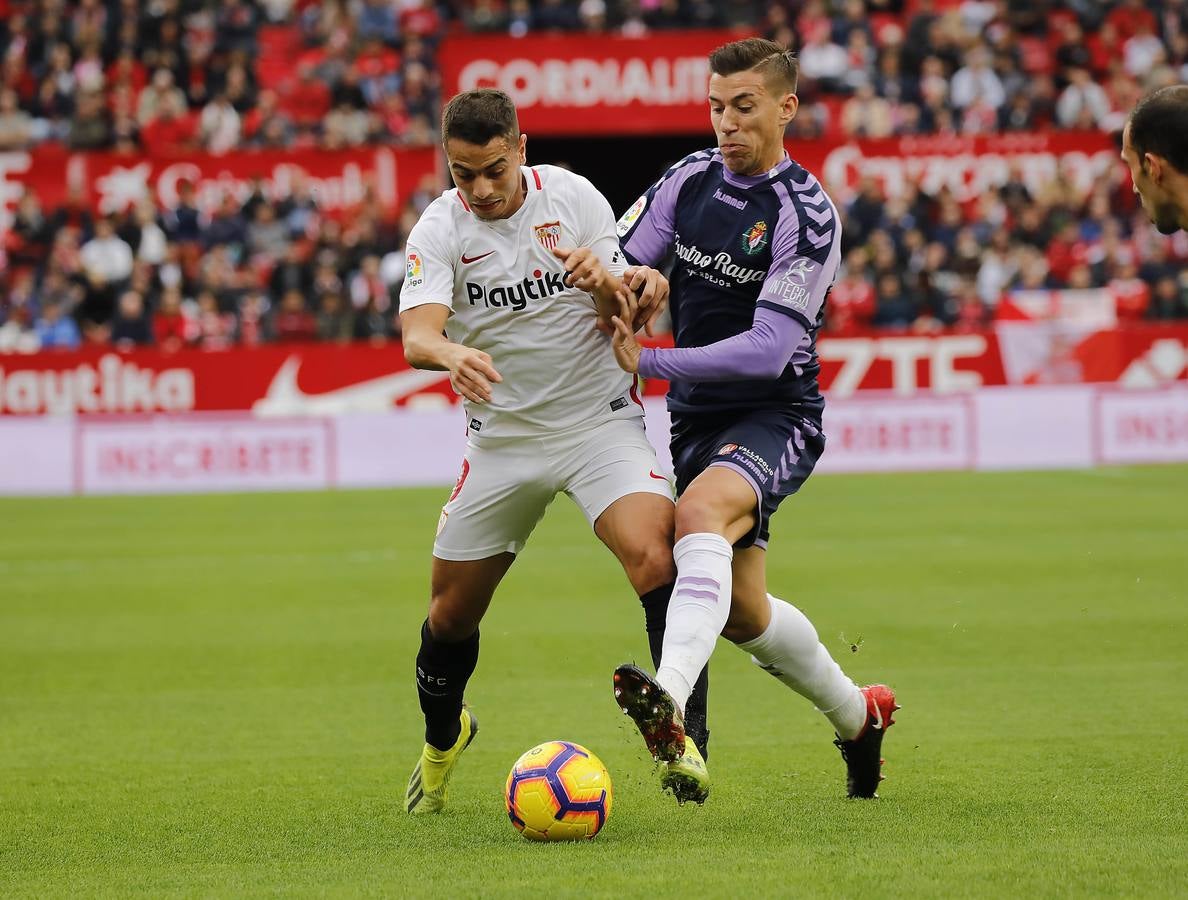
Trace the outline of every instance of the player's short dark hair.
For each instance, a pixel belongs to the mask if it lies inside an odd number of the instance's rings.
[[[1172,85],[1158,89],[1142,98],[1130,115],[1130,141],[1141,161],[1147,152],[1164,158],[1178,171],[1188,174],[1188,85]]]
[[[442,134],[443,142],[453,138],[483,146],[495,137],[505,137],[512,145],[518,141],[520,134],[517,111],[510,97],[502,91],[491,89],[477,89],[457,94],[446,104],[442,116]]]
[[[793,52],[774,42],[763,38],[748,38],[725,44],[712,51],[709,57],[710,70],[714,74],[725,76],[745,71],[756,70],[769,82],[777,85],[790,92],[795,92],[798,80],[799,63]]]

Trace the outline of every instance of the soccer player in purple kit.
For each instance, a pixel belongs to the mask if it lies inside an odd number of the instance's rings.
[[[615,355],[624,370],[671,381],[668,404],[673,423],[671,445],[677,484],[675,559],[678,571],[656,677],[633,665],[621,665],[614,674],[615,699],[636,724],[654,758],[670,763],[686,754],[683,706],[720,633],[750,654],[755,663],[814,704],[832,724],[847,770],[847,792],[850,797],[874,797],[881,778],[881,744],[897,702],[885,684],[859,688],[837,665],[802,612],[767,591],[765,567],[769,520],[781,502],[805,482],[825,447],[815,339],[840,260],[841,227],[836,208],[815,177],[785,154],[784,131],[798,110],[796,57],[771,41],[752,37],[719,47],[710,56],[709,104],[718,146],[686,157],[666,172],[619,220],[620,243],[631,264],[655,266],[674,255],[669,299],[676,347],[643,350],[636,341],[630,311],[615,319]],[[703,801],[709,792],[709,775],[701,766],[686,768],[670,786],[679,800]]]

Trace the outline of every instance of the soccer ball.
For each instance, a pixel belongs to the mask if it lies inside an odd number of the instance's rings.
[[[511,823],[527,838],[539,841],[561,841],[593,838],[603,826],[611,811],[613,791],[610,776],[602,762],[590,751],[575,743],[564,741],[548,741],[528,750],[516,761],[507,778],[505,794],[506,806]]]

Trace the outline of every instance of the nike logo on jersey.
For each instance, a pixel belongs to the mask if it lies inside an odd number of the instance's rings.
[[[653,470],[649,470],[649,475],[654,479],[667,481],[668,479],[662,475],[658,474]]]
[[[881,710],[877,702],[874,705],[874,710],[875,720],[872,724],[872,727],[877,730],[882,730],[883,726],[883,718]]]
[[[469,257],[463,253],[461,257],[461,262],[464,264],[470,264],[478,261],[494,253],[496,251],[488,251],[477,256]]]

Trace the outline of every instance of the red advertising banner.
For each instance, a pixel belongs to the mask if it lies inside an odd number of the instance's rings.
[[[60,148],[46,147],[30,152],[0,153],[0,235],[7,231],[17,201],[26,185],[35,189],[47,210],[66,202],[70,189],[80,189],[94,210],[106,213],[124,210],[148,196],[165,208],[175,207],[182,181],[195,185],[198,205],[203,212],[213,212],[227,192],[243,200],[251,192],[251,180],[262,177],[265,191],[284,197],[299,180],[308,184],[321,209],[332,216],[361,204],[370,189],[383,205],[396,208],[429,176],[435,189],[441,176],[437,148],[370,148],[344,151],[304,150],[238,152],[224,155],[192,154],[147,157],[92,153],[70,153]]]
[[[445,97],[474,88],[497,88],[509,94],[517,105],[522,131],[536,135],[559,136],[709,133],[707,91],[709,75],[707,55],[716,47],[739,37],[735,32],[716,29],[649,33],[646,37],[602,36],[594,44],[585,36],[529,36],[517,38],[484,35],[451,37],[443,42],[439,55]]]
[[[790,155],[824,182],[838,201],[847,197],[863,177],[874,177],[892,198],[910,184],[918,184],[924,192],[933,195],[947,187],[959,202],[968,203],[1008,181],[1014,168],[1033,193],[1062,175],[1078,188],[1087,190],[1122,163],[1109,136],[1101,132],[1039,132],[981,136],[939,135],[846,141],[789,141],[786,146]]]
[[[441,407],[456,401],[445,372],[415,370],[405,363],[399,343],[384,345],[274,345],[253,349],[114,352],[107,350],[0,356],[0,415],[93,415],[235,411],[263,417],[296,417],[384,411],[397,407]],[[828,397],[842,398],[874,389],[902,394],[970,394],[982,386],[1108,383],[1130,388],[1153,388],[1188,381],[1188,326],[1137,325],[1096,331],[1073,331],[1057,323],[1010,323],[982,333],[939,335],[877,335],[820,339],[821,383]],[[667,383],[654,381],[644,385],[646,394],[663,394]]]

